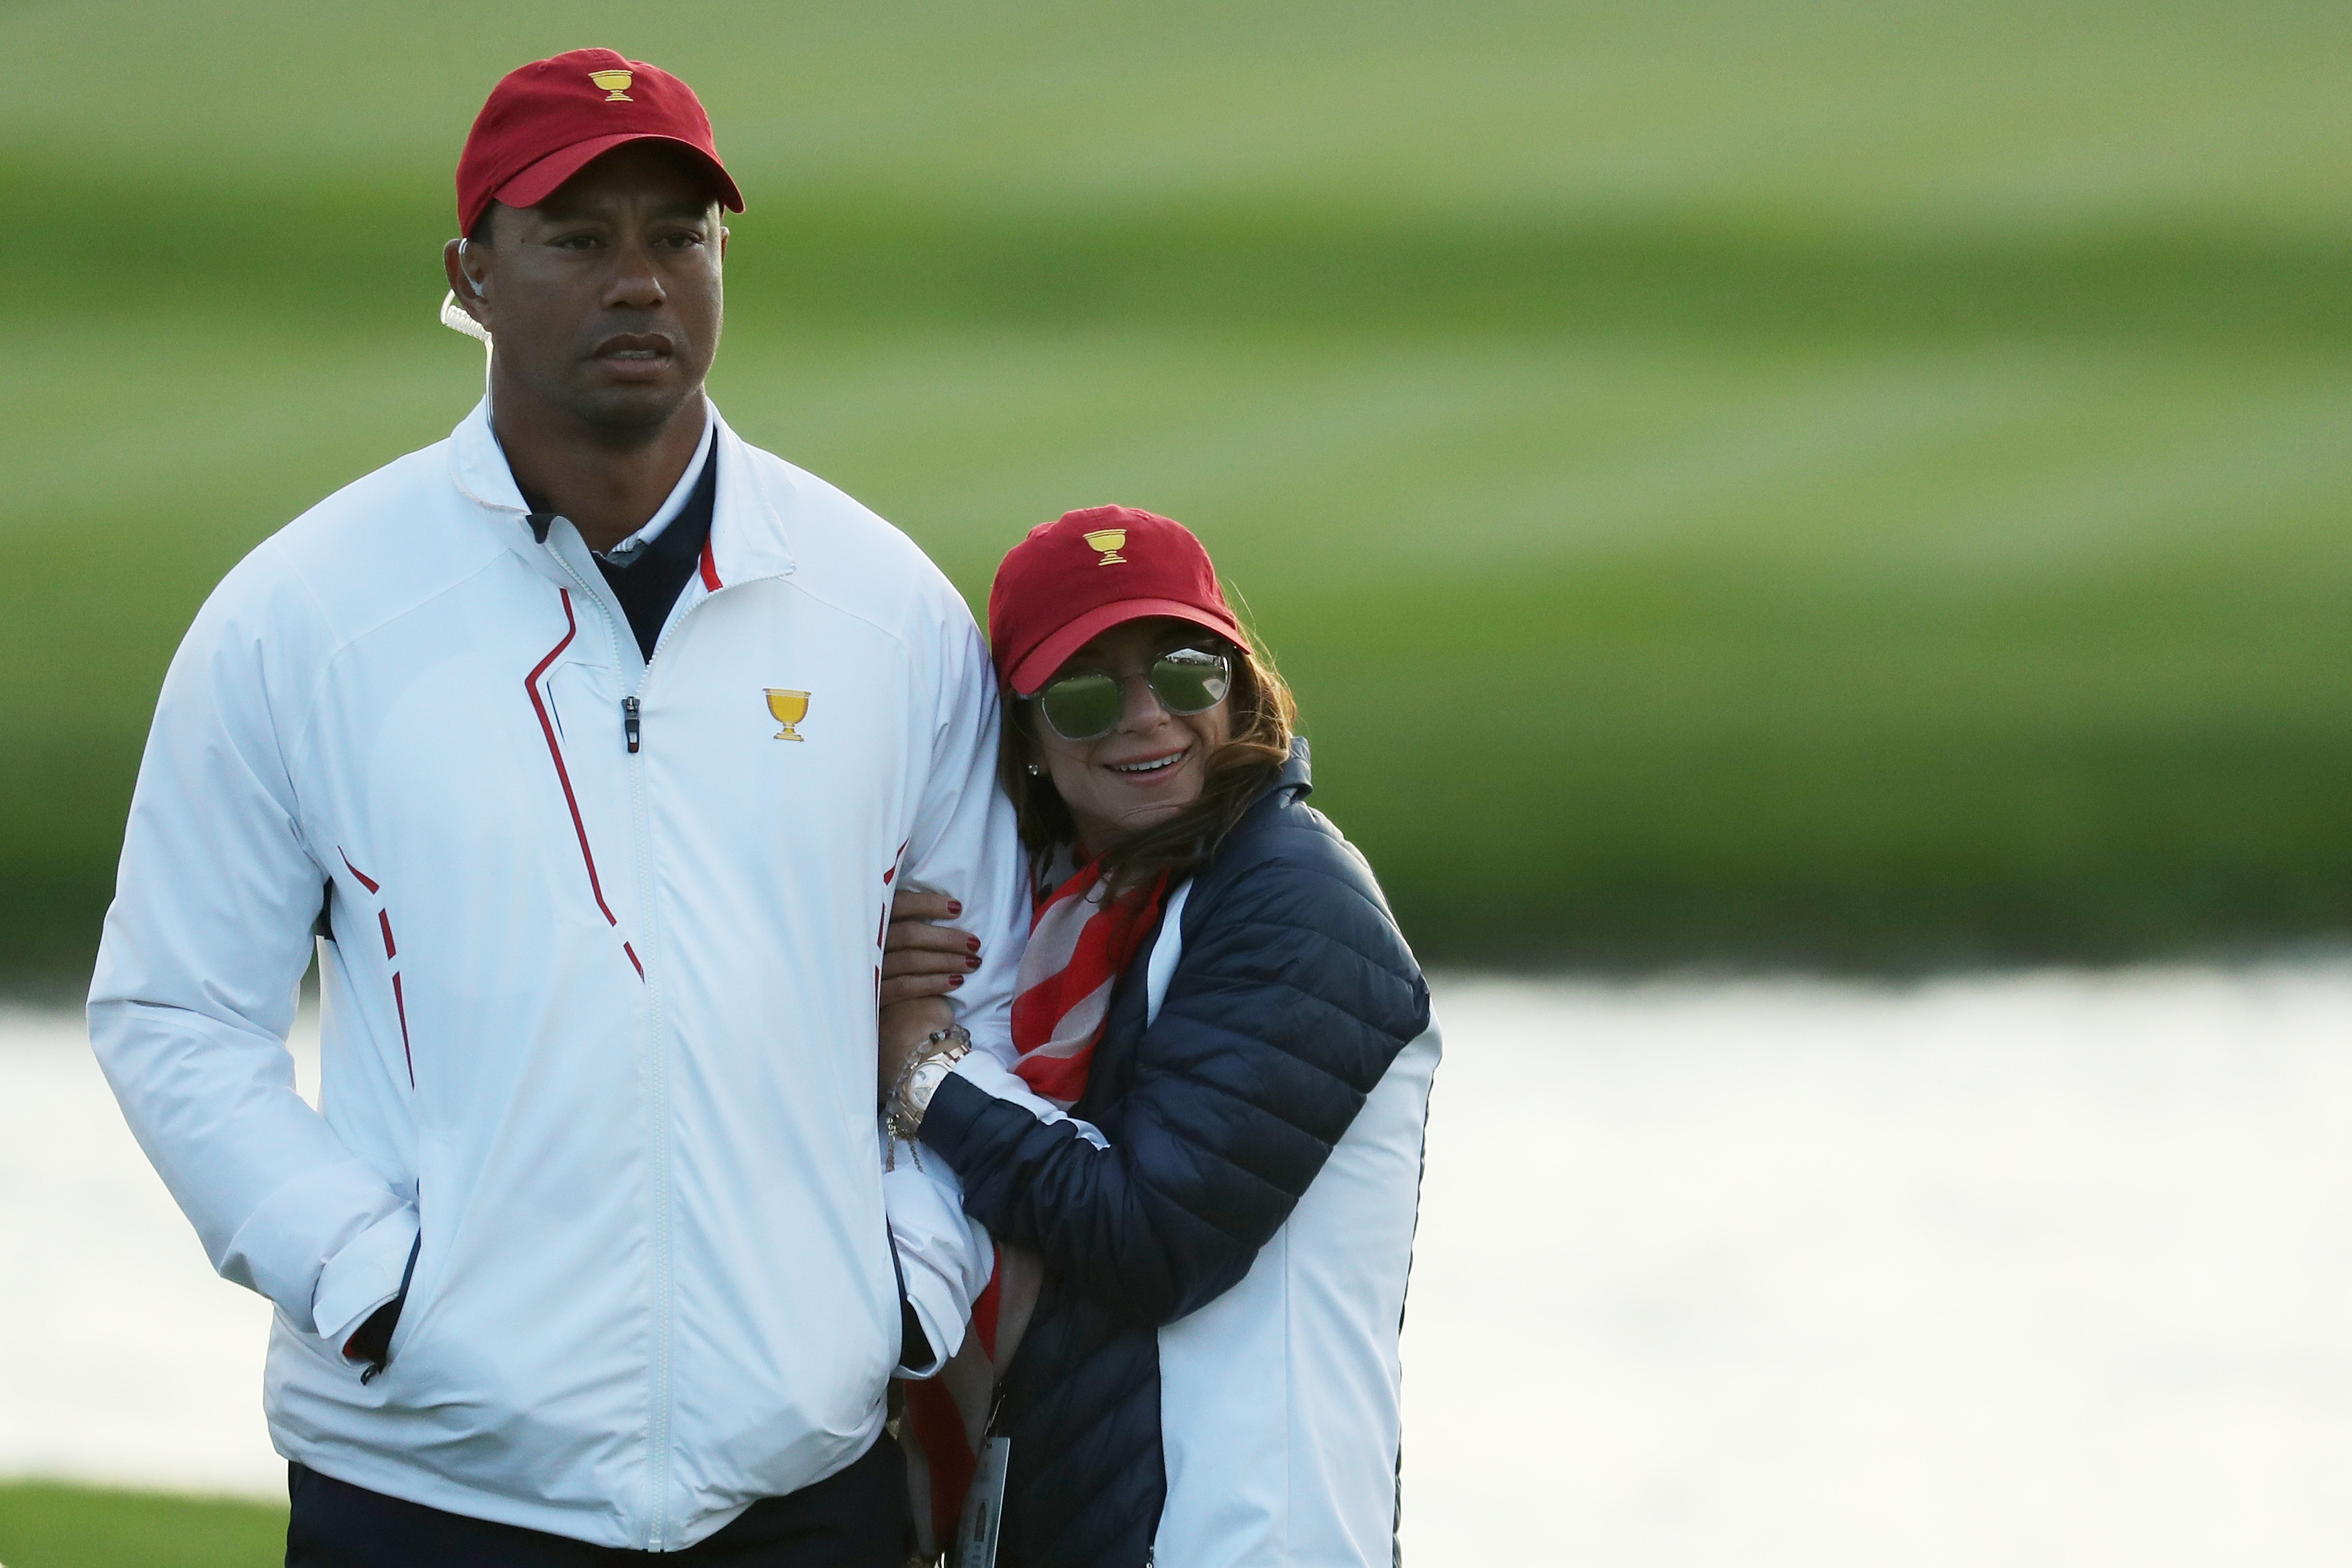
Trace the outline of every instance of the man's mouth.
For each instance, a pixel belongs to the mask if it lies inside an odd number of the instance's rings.
[[[667,337],[649,334],[620,334],[605,340],[594,351],[593,358],[612,370],[625,374],[642,375],[664,370],[676,357],[676,348]]]

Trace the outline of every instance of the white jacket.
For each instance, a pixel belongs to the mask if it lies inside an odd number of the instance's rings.
[[[960,1342],[977,1246],[939,1171],[882,1173],[873,1106],[878,941],[897,877],[955,889],[991,961],[962,990],[968,1024],[998,1054],[1024,912],[1013,818],[993,782],[997,706],[987,656],[961,597],[908,541],[837,490],[719,429],[711,541],[647,664],[576,531],[558,519],[541,543],[481,407],[451,436],[344,489],[258,547],[214,592],[172,663],[143,763],[90,1002],[92,1042],[133,1130],[223,1274],[277,1303],[265,1405],[279,1451],[341,1479],[445,1510],[614,1546],[672,1551],[709,1535],[757,1499],[801,1489],[850,1462],[877,1434],[901,1336],[885,1188],[911,1297],[939,1350]],[[284,1045],[325,892],[322,1110],[298,1099]],[[388,1369],[365,1385],[340,1343],[394,1291],[422,1235]],[[788,738],[767,689],[809,694]]]

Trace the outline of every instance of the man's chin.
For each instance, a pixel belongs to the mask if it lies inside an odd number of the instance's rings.
[[[571,413],[583,425],[605,436],[618,440],[648,439],[667,427],[679,412],[702,395],[699,381],[682,386],[675,383],[611,385],[587,389],[572,400]]]

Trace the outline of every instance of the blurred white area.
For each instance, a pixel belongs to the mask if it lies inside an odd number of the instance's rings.
[[[0,1472],[285,1498],[285,1464],[274,1455],[260,1408],[260,1379],[271,1310],[260,1297],[220,1280],[125,1124],[90,1052],[79,1012],[0,1010]],[[317,1014],[306,1006],[295,1028],[298,1085],[317,1103]]]
[[[2294,1564],[2340,1561],[2352,1519],[2352,965],[1985,976],[1898,989],[1790,981],[1643,984],[1441,982],[1447,1058],[1438,1079],[1406,1352],[1405,1554],[1424,1568],[1537,1563],[1585,1565]],[[283,1495],[257,1405],[266,1309],[215,1279],[122,1125],[70,1015],[0,1013],[0,1471]]]
[[[1892,990],[1790,982],[1641,986],[1452,984],[1438,998],[1450,1047],[1437,1081],[1406,1350],[1406,1561],[1426,1564],[2014,1565],[2341,1563],[2352,1531],[2352,967],[1982,977]]]

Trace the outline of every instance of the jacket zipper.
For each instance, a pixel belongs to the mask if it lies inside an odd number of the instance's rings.
[[[623,698],[624,736],[629,763],[635,857],[643,936],[647,945],[642,960],[653,1038],[654,1164],[656,1184],[654,1231],[657,1324],[649,1463],[654,1499],[646,1550],[666,1551],[673,1323],[670,1235],[669,1124],[667,1037],[663,1021],[660,960],[662,949],[652,921],[649,833],[642,764],[641,695],[673,626],[666,626],[651,658],[644,660],[633,690]],[[616,670],[626,679],[626,666],[617,627],[610,608],[546,540],[541,544],[587,598],[596,603],[605,625]],[[690,616],[713,595],[708,593],[686,612]]]

